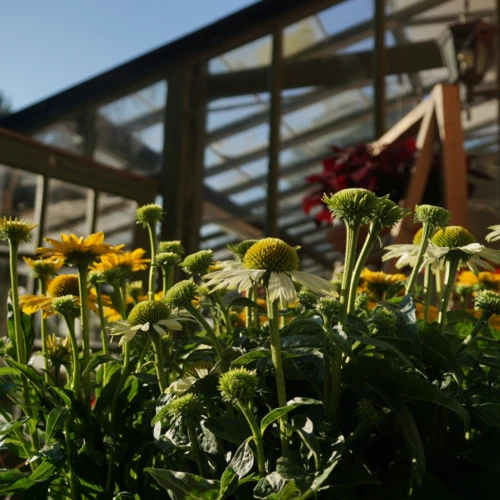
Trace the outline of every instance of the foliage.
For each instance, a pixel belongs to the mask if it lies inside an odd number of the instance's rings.
[[[158,267],[152,258],[148,294],[129,270],[110,274],[114,279],[106,284],[106,274],[90,274],[89,287],[80,287],[77,306],[63,316],[71,342],[57,343],[42,333],[43,371],[19,357],[16,343],[23,339],[27,353],[32,354],[35,323],[14,302],[9,305],[8,338],[2,341],[0,433],[3,467],[0,471],[0,495],[24,498],[209,499],[358,499],[491,498],[500,487],[498,449],[500,442],[500,332],[495,327],[494,309],[500,301],[490,273],[482,273],[489,292],[483,294],[480,277],[466,275],[468,290],[464,294],[464,277],[459,278],[459,294],[450,293],[452,309],[435,295],[435,286],[418,287],[408,294],[404,275],[391,276],[365,272],[359,283],[345,279],[338,298],[332,287],[323,294],[292,293],[288,301],[270,299],[270,287],[281,281],[271,249],[266,251],[263,273],[243,268],[242,257],[207,275],[174,284],[172,268],[182,266],[180,257]],[[81,278],[97,267],[106,250],[117,256],[116,266],[133,258],[92,235],[99,245],[93,249],[81,246],[69,256]],[[75,319],[80,316],[84,330],[89,313],[101,319],[102,350],[92,352],[74,336]],[[208,283],[218,278],[226,285],[224,268],[238,284],[253,277],[245,294]],[[109,339],[133,331],[117,352],[110,349]],[[299,273],[304,289],[317,282],[306,273]],[[179,302],[171,298],[188,285],[189,293]],[[170,306],[151,307],[151,301],[162,301],[166,295]],[[167,247],[155,241],[155,231],[150,231],[152,249]],[[142,302],[140,322],[129,315]],[[436,270],[450,265],[445,258],[432,264]],[[348,258],[361,264],[354,245]],[[48,294],[44,310],[55,314]],[[40,294],[45,294],[47,283],[40,280]],[[481,310],[471,309],[477,291],[476,304]],[[64,261],[66,248],[61,244],[61,254]],[[75,369],[75,351],[80,366]]]

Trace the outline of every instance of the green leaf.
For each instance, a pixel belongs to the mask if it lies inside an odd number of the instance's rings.
[[[144,471],[150,474],[158,483],[161,486],[167,490],[173,500],[216,500],[219,496],[220,486],[220,482],[215,480],[207,480],[197,475],[187,473],[168,470],[149,468],[145,468]]]
[[[307,416],[303,415],[297,415],[292,418],[291,427],[299,436],[305,445],[313,456],[316,464],[319,464],[320,458],[321,453],[319,444],[317,439],[314,433],[314,428],[313,423]]]
[[[72,409],[73,402],[71,396],[74,396],[74,392],[67,389],[63,389],[55,387],[51,388],[69,409]]]
[[[24,473],[16,469],[12,469],[8,470],[2,470],[0,473],[0,487],[10,486],[19,480],[27,477],[29,473]]]
[[[12,431],[23,426],[26,422],[28,422],[30,418],[28,417],[22,417],[22,418],[12,421],[0,425],[0,435],[6,435],[10,433]]]
[[[18,375],[18,373],[14,368],[8,367],[0,367],[0,376],[14,376]]]
[[[328,333],[332,333],[334,344],[340,348],[345,355],[349,357],[354,361],[356,360],[353,356],[351,345],[349,338],[343,329],[342,325],[338,324],[328,331]]]
[[[221,499],[233,493],[241,479],[249,473],[253,466],[254,462],[254,456],[251,448],[248,442],[250,440],[246,440],[238,449],[231,461],[222,475],[221,479],[219,497]]]
[[[318,335],[323,333],[323,328],[321,324],[313,319],[296,319],[287,326],[282,330],[281,335],[283,337],[303,335]]]
[[[49,414],[47,418],[46,431],[46,441],[48,442],[54,435],[58,431],[62,429],[68,416],[69,412],[68,408],[54,408]]]
[[[294,398],[287,403],[287,406],[277,408],[268,413],[261,421],[261,433],[263,434],[266,428],[281,417],[287,414],[291,411],[300,406],[305,405],[320,405],[323,403],[317,400],[305,398]]]
[[[394,411],[397,417],[402,430],[407,450],[410,456],[410,461],[412,465],[412,482],[417,487],[421,485],[426,472],[426,466],[425,453],[418,429],[411,413],[402,401],[395,397],[391,392],[376,386],[371,386],[386,402]]]
[[[283,490],[287,483],[286,480],[277,472],[275,471],[263,478],[261,478],[255,487],[253,493],[254,498],[261,500],[277,500],[279,493]]]
[[[405,283],[403,281],[399,281],[397,282],[392,284],[388,289],[385,294],[385,299],[388,300],[393,298],[397,296],[401,290],[402,291],[405,287]]]
[[[500,369],[500,359],[492,357],[492,356],[479,355],[475,355],[474,357],[475,359],[479,364],[491,367]]]
[[[264,313],[266,313],[266,309],[264,307],[257,303],[246,297],[237,297],[229,304],[228,308],[236,306],[237,307],[246,307],[255,308],[259,310]]]
[[[336,488],[354,488],[361,485],[374,484],[382,484],[379,480],[367,470],[356,466],[345,460],[341,460],[335,469],[332,475],[332,482]]]
[[[468,413],[459,402],[441,391],[432,383],[416,375],[394,368],[390,362],[372,357],[364,356],[358,359],[357,366],[345,366],[345,372],[352,382],[356,382],[366,381],[371,385],[381,389],[384,389],[396,396],[424,401],[442,406],[456,413],[463,420],[466,427],[468,424]]]
[[[58,467],[54,464],[47,461],[44,461],[30,474],[29,479],[36,482],[45,481],[51,478],[54,473]]]
[[[404,321],[405,326],[404,333],[409,336],[412,342],[418,357],[420,357],[421,353],[421,346],[420,339],[418,333],[418,329],[416,315],[416,308],[415,303],[411,294],[409,294],[404,296],[399,304],[399,310],[401,314]]]
[[[89,362],[87,366],[83,371],[82,376],[85,376],[91,373],[97,366],[110,362],[118,362],[117,358],[101,353],[96,353],[91,357]]]
[[[205,420],[204,424],[209,430],[219,438],[239,445],[251,436],[251,432],[245,419],[241,418],[227,417],[212,417]]]
[[[247,365],[260,358],[271,358],[271,350],[262,348],[258,348],[250,351],[247,353],[235,359],[230,365],[235,366]],[[296,357],[290,353],[282,352],[282,358],[291,358]]]
[[[379,338],[370,337],[352,336],[351,334],[350,338],[365,345],[369,345],[390,351],[398,357],[407,365],[411,368],[414,368],[413,363],[398,349],[389,343],[379,339]]]
[[[35,335],[32,317],[20,310],[22,332],[24,336],[26,348],[26,352],[29,357],[33,349]],[[17,356],[16,345],[15,325],[13,309],[10,297],[7,303],[7,324],[8,336],[11,341],[14,348],[13,354]]]

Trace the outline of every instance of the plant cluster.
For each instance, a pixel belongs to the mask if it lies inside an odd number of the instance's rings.
[[[164,214],[157,204],[138,208],[137,221],[149,232],[151,260],[143,248],[130,251],[106,243],[102,232],[85,237],[66,235],[37,250],[37,259],[25,259],[38,283],[38,294],[18,297],[18,242],[29,240],[34,224],[6,218],[0,219],[0,237],[9,241],[12,286],[9,300],[8,337],[1,342],[0,495],[24,498],[79,499],[308,499],[442,499],[493,498],[500,486],[496,453],[500,435],[500,333],[495,327],[500,310],[500,277],[493,266],[500,263],[500,252],[479,244],[467,229],[449,225],[450,213],[438,206],[415,206],[415,221],[423,226],[413,244],[388,246],[385,258],[412,272],[390,274],[365,268],[367,260],[382,231],[409,215],[409,211],[364,189],[346,189],[322,199],[333,215],[347,224],[344,271],[337,281],[328,281],[300,270],[300,251],[276,237],[230,245],[234,260],[216,263],[210,249],[186,255],[180,241],[157,242],[156,226]],[[97,353],[91,350],[89,336],[91,314],[99,319],[102,347]],[[66,334],[59,338],[49,328],[48,316],[60,316]],[[38,316],[41,352],[34,351],[34,317]],[[361,226],[367,227],[364,245],[358,246]],[[494,226],[489,240],[498,240],[500,227]],[[42,369],[33,361],[43,356]]]

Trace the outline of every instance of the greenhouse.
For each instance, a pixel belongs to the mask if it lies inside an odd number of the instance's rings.
[[[500,436],[500,78],[499,0],[261,0],[220,20],[27,107],[0,116],[0,382],[2,402],[0,413],[0,494],[6,498],[187,499],[442,499],[497,498],[500,485],[496,455]]]

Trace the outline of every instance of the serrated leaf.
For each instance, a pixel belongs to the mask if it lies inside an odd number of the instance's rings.
[[[238,449],[231,461],[223,473],[221,479],[219,497],[221,499],[233,493],[241,479],[249,473],[253,466],[254,462],[254,455],[247,439]]]
[[[197,475],[181,472],[151,468],[145,468],[144,471],[150,474],[158,483],[161,486],[168,491],[173,500],[216,500],[219,496],[220,486],[220,482],[215,480],[207,480]]]
[[[69,412],[68,408],[54,408],[49,414],[47,418],[46,431],[46,440],[47,442],[51,440],[56,432],[62,429],[68,416]]]
[[[287,406],[277,408],[268,413],[261,421],[261,433],[263,434],[267,427],[281,417],[287,414],[291,411],[300,406],[305,405],[320,405],[323,403],[318,400],[303,398],[294,398],[287,403]]]

